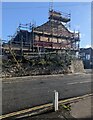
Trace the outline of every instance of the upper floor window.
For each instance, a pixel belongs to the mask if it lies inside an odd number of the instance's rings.
[[[90,54],[86,54],[86,60],[90,60]]]

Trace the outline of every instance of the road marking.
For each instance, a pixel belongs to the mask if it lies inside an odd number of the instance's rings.
[[[53,105],[53,103],[48,103],[50,104],[46,104],[44,105],[38,106],[31,108],[19,111],[7,114],[3,115],[0,116],[0,120],[3,119],[11,117],[18,115],[24,114],[30,112],[37,110],[42,109],[46,107],[49,107]],[[81,96],[67,99],[63,100],[61,100],[60,99],[59,104],[61,103],[65,103],[64,104],[68,102],[70,103],[71,102],[78,99],[82,99],[89,96],[92,96],[93,94],[88,94]],[[29,114],[28,115],[29,117]]]
[[[51,103],[50,104],[46,104],[41,106],[37,106],[32,108],[27,109],[15,112],[4,115],[0,116],[0,120],[6,118],[11,117],[17,115],[18,115],[29,112],[36,110],[41,109],[45,107],[48,107],[54,104]]]
[[[79,82],[67,83],[69,85],[79,84],[86,83],[91,83],[91,81],[82,81],[84,82]]]

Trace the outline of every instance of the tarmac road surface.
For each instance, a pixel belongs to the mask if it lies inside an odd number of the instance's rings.
[[[55,90],[59,92],[59,99],[63,99],[73,97],[87,94],[91,93],[91,83],[92,83],[91,79],[91,75],[89,74],[76,74],[72,75],[57,75],[51,76],[53,75],[46,76],[28,77],[24,77],[7,79],[3,79],[2,88],[2,110],[3,114],[4,114],[20,110],[35,106],[51,102],[53,101],[53,91]],[[93,78],[93,75],[92,76]]]

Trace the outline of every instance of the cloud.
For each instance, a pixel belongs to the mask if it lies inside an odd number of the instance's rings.
[[[92,47],[93,49],[93,46],[92,46],[88,44],[84,47],[87,48],[88,48]]]
[[[80,33],[80,38],[86,37],[85,36],[85,34],[84,33]]]

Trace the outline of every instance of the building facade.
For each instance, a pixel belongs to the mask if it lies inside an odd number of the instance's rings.
[[[91,48],[80,48],[80,53],[79,51],[80,55],[80,57],[83,61],[85,70],[86,69],[93,69],[93,49]]]

